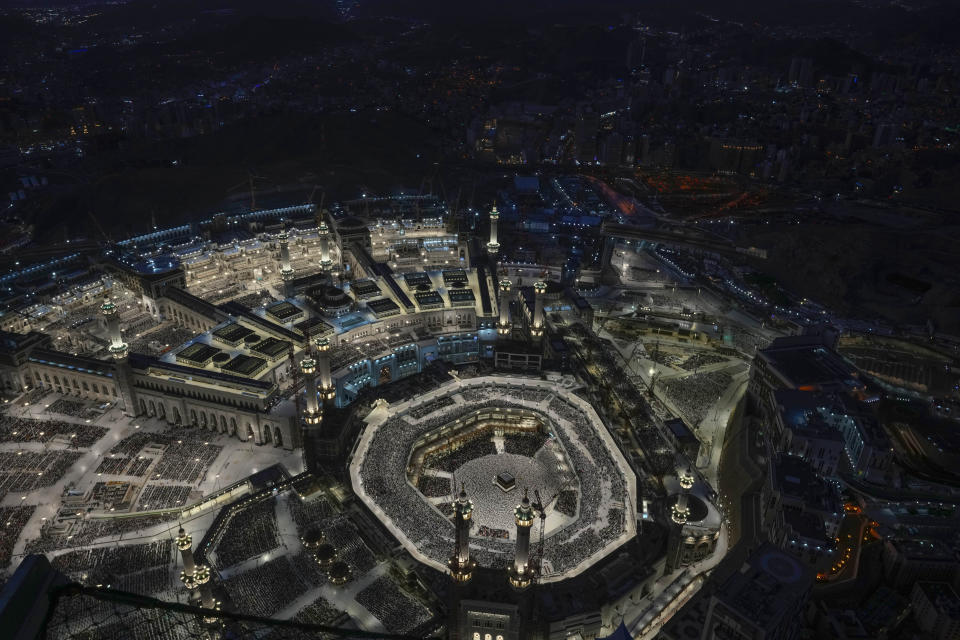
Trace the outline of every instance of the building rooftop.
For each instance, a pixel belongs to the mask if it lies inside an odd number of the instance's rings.
[[[245,327],[234,322],[230,323],[212,331],[211,335],[228,343],[238,343],[247,336],[254,333],[252,329]]]
[[[265,309],[266,313],[282,322],[286,322],[303,314],[303,310],[288,301],[284,300],[268,305]]]
[[[194,342],[183,349],[176,354],[177,361],[184,361],[197,366],[203,366],[216,356],[221,350],[217,348],[201,342]]]
[[[806,508],[832,513],[839,513],[841,506],[839,498],[833,485],[824,480],[816,473],[808,462],[798,457],[780,454],[773,463],[773,480],[775,489],[783,496],[802,502]]]
[[[714,596],[728,608],[739,615],[743,621],[748,621],[761,630],[773,630],[795,611],[798,603],[804,600],[812,584],[811,572],[800,561],[769,543],[764,543],[750,556],[741,570],[730,576]]]
[[[809,339],[799,342],[783,341],[777,338],[771,345],[760,351],[761,357],[765,359],[784,381],[786,386],[796,389],[812,391],[820,389],[836,389],[855,386],[859,386],[856,369],[847,363],[835,352],[817,344],[810,344]]]
[[[247,377],[253,377],[267,365],[266,361],[262,358],[240,354],[236,356],[228,362],[221,366],[222,370],[227,372],[236,374]]]
[[[264,355],[272,359],[276,359],[290,350],[291,343],[272,337],[267,337],[250,347],[251,351]]]
[[[940,614],[945,615],[954,620],[960,620],[960,598],[949,583],[941,582],[917,582],[916,587],[920,589],[926,597],[934,606]]]

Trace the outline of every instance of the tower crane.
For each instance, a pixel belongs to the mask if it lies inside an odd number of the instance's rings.
[[[545,531],[546,505],[549,505],[559,495],[556,493],[544,504],[538,489],[534,489],[535,501],[531,506],[540,519],[540,526],[539,539],[536,552],[533,559],[534,575],[533,581],[536,582],[540,579],[542,570],[542,560],[544,548]]]

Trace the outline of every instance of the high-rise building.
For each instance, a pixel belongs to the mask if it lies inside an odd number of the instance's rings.
[[[700,640],[792,640],[798,637],[802,628],[802,617],[812,587],[812,574],[798,559],[765,542],[752,554],[740,570],[728,578],[711,596]]]

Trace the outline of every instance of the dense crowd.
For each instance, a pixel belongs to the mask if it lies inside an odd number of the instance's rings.
[[[444,451],[432,454],[425,459],[425,467],[448,472],[453,472],[467,462],[480,457],[497,453],[496,447],[488,435],[470,440],[457,449]]]
[[[322,625],[330,623],[340,616],[342,612],[338,610],[327,600],[320,595],[314,602],[300,610],[293,618],[295,621],[304,623]]]
[[[505,452],[532,457],[539,451],[548,439],[546,435],[540,432],[527,432],[519,433],[507,434],[503,436],[504,446]]]
[[[431,497],[437,497],[450,496],[452,493],[452,486],[450,480],[445,477],[422,475],[418,480],[417,487],[424,496]]]
[[[731,376],[722,370],[706,373],[696,374],[664,380],[660,383],[667,395],[690,425],[698,425],[708,413],[732,380]]]
[[[0,415],[0,442],[49,442],[55,439],[60,439],[75,447],[90,447],[107,433],[107,429],[89,424],[79,424],[54,420],[40,420],[24,417],[15,417],[8,415]]]
[[[6,452],[0,452],[0,495],[9,492],[27,492],[56,483],[82,454],[73,450],[67,451],[32,452],[28,451]]]
[[[0,569],[7,567],[10,563],[13,550],[21,532],[26,525],[35,510],[36,506],[18,506],[14,507],[0,507]]]
[[[514,511],[524,487],[538,490],[545,501],[558,493],[561,487],[568,485],[576,486],[577,479],[565,463],[561,463],[553,447],[544,447],[533,457],[506,453],[481,457],[470,461],[461,467],[456,474],[457,481],[465,484],[467,492],[475,506],[473,521],[493,529],[513,530],[515,526]],[[500,485],[494,483],[494,477],[503,472],[509,473],[515,480],[514,489],[506,494]],[[531,499],[536,495],[531,490]]]
[[[563,444],[580,480],[580,515],[576,521],[545,541],[544,559],[549,561],[553,571],[564,571],[574,567],[623,533],[622,519],[619,527],[605,528],[599,533],[591,526],[598,521],[601,506],[608,503],[622,504],[629,499],[625,482],[607,447],[595,430],[593,423],[582,410],[557,397],[549,404],[549,410],[570,425],[579,445],[575,445],[569,433],[563,429],[557,429],[557,434]],[[609,485],[609,495],[605,498],[603,485]]]
[[[694,371],[704,366],[725,362],[728,358],[716,354],[699,352],[692,355],[679,365],[681,368],[688,371]]]
[[[553,394],[553,390],[536,387],[529,387],[522,385],[517,386],[503,386],[502,391],[504,397],[536,404],[538,404],[550,398]]]
[[[431,613],[424,605],[401,590],[392,579],[382,576],[363,589],[356,595],[355,600],[381,622],[390,633],[409,634],[429,621],[431,617]]]
[[[40,536],[28,541],[25,548],[25,553],[43,553],[65,548],[72,548],[90,544],[101,538],[115,538],[125,534],[176,520],[180,514],[157,515],[130,517],[104,518],[87,518],[79,523],[66,535],[54,532],[49,524],[41,529]]]
[[[246,614],[266,617],[271,616],[289,605],[311,587],[295,571],[293,564],[285,554],[253,567],[222,582],[223,586],[235,606]]]
[[[163,451],[151,473],[151,479],[172,481],[193,484],[199,482],[208,468],[221,452],[222,447],[197,438],[179,434],[175,436],[156,433],[138,432],[119,442],[103,457],[97,470],[98,473],[116,474],[141,476],[145,475],[153,462],[154,457],[139,454],[147,446],[152,446]]]
[[[444,563],[452,548],[453,525],[405,481],[407,457],[412,445],[420,435],[485,406],[529,408],[505,399],[499,387],[493,386],[485,389],[474,387],[459,391],[467,403],[413,422],[400,415],[393,416],[378,428],[361,463],[360,473],[365,492],[426,556]],[[554,429],[567,456],[577,473],[580,484],[580,518],[549,538],[545,550],[545,557],[557,571],[573,568],[605,544],[623,533],[623,520],[599,533],[592,526],[602,520],[601,507],[606,511],[610,504],[622,505],[627,498],[626,482],[591,419],[581,409],[556,396],[548,405],[547,413],[568,424],[569,428]],[[492,538],[484,540],[474,555],[482,566],[501,566],[508,562],[513,545]],[[476,455],[487,455],[496,451],[489,438],[478,438]],[[445,465],[455,469],[461,465],[460,459]]]
[[[215,546],[217,567],[221,569],[229,567],[278,547],[280,543],[275,510],[276,502],[275,498],[270,498],[253,502],[248,506],[234,513],[220,534]]]
[[[335,513],[333,506],[326,497],[322,495],[306,501],[298,497],[288,499],[289,509],[300,536],[319,523],[332,517]]]
[[[328,542],[336,549],[338,558],[349,565],[354,575],[359,576],[368,572],[377,564],[373,553],[363,540],[353,522],[347,516],[338,516],[320,524]]]
[[[156,595],[178,587],[173,581],[171,572],[167,566],[160,566],[120,576],[111,586],[115,589],[142,595]]]
[[[448,396],[442,396],[442,397],[409,409],[406,413],[415,418],[422,418],[431,413],[450,406],[454,404],[453,399]]]
[[[56,413],[73,417],[85,417],[87,411],[89,407],[87,403],[60,397],[50,404],[47,410],[51,413]]]
[[[51,560],[52,566],[63,573],[76,577],[82,574],[96,571],[99,575],[116,576],[133,573],[155,567],[168,566],[173,560],[173,542],[169,539],[149,543],[112,546],[103,546],[67,552],[56,556]]]
[[[564,490],[559,493],[553,508],[560,513],[573,518],[576,514],[578,492],[571,490]]]
[[[139,498],[137,511],[156,510],[175,507],[182,507],[186,505],[191,491],[191,486],[175,485],[165,485],[149,484],[144,486]]]
[[[222,449],[220,445],[206,444],[201,440],[190,440],[183,438],[166,437],[167,443],[162,456],[154,469],[155,477],[166,480],[191,483],[199,482],[207,468],[212,464]]]

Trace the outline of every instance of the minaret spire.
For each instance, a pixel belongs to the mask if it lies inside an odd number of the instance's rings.
[[[535,298],[535,305],[531,330],[532,337],[537,338],[541,337],[543,333],[544,321],[544,299],[547,289],[547,284],[543,281],[539,281],[534,284]]]
[[[514,513],[517,530],[514,562],[508,570],[508,578],[512,586],[518,589],[524,589],[532,583],[533,571],[529,561],[530,535],[532,526],[536,515],[530,504],[527,487],[525,488],[521,503],[515,508]]]
[[[184,569],[181,573],[180,578],[186,588],[191,591],[199,589],[201,604],[202,608],[220,611],[220,602],[214,599],[210,583],[210,569],[204,565],[196,565],[192,550],[192,538],[181,526],[175,542],[181,553]],[[216,625],[220,622],[218,617],[204,617],[204,622],[208,625]]]
[[[494,204],[490,212],[490,238],[487,244],[488,253],[493,254],[498,254],[500,246],[498,242],[498,227],[499,213],[495,204]]]
[[[469,540],[469,532],[473,508],[473,504],[467,497],[465,485],[461,482],[461,490],[454,504],[455,544],[454,553],[448,561],[451,574],[455,581],[463,583],[470,581],[476,562],[470,558]]]
[[[510,280],[505,277],[499,281],[500,294],[499,305],[499,320],[497,329],[499,334],[504,336],[510,333],[511,326],[510,313],[510,295],[512,284]]]
[[[281,261],[281,270],[280,274],[284,284],[284,295],[288,297],[292,294],[291,287],[291,282],[293,278],[294,272],[290,262],[290,255],[288,243],[288,235],[285,230],[279,234],[278,238],[280,247]]]
[[[327,225],[325,221],[321,221],[319,228],[319,236],[321,257],[320,264],[322,271],[326,272],[330,271],[333,263],[330,257],[330,249],[329,245],[330,241],[330,233]]]

